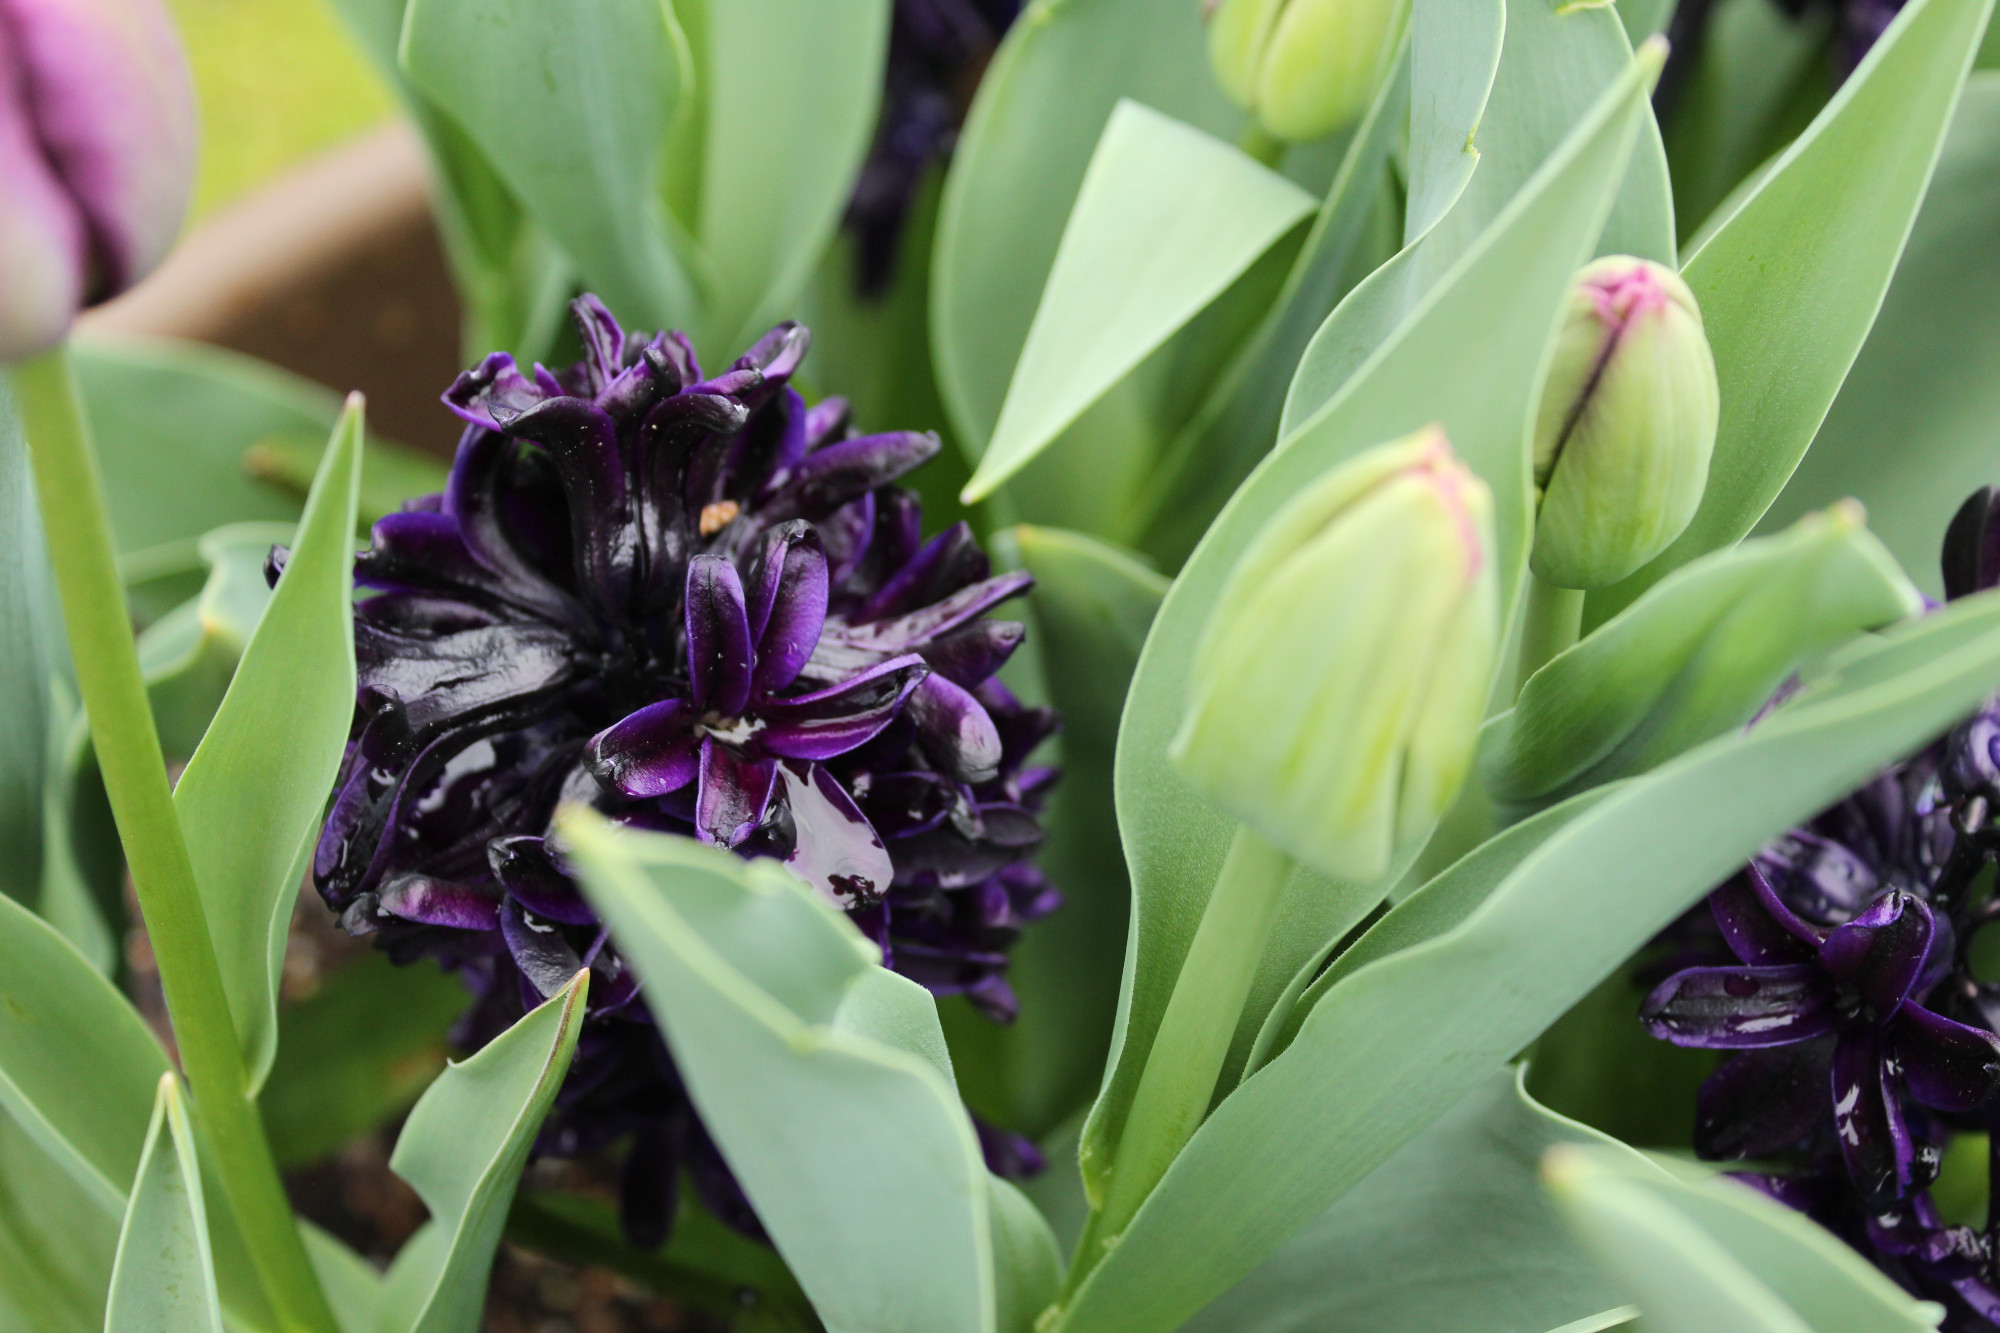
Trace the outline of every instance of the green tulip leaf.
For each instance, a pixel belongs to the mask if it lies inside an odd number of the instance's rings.
[[[1087,169],[990,441],[962,497],[969,503],[984,499],[1053,442],[1088,407],[1213,300],[1314,207],[1311,197],[1288,180],[1200,131],[1128,99],[1114,109]]]
[[[174,798],[254,1091],[268,1072],[276,1049],[278,983],[292,902],[350,731],[355,684],[352,632],[352,567],[363,426],[358,398],[341,417],[298,529],[298,540],[209,729],[175,787]]]
[[[1501,64],[1508,19],[1506,0],[1415,0],[1411,17],[1411,67],[1412,95],[1409,124],[1409,189],[1403,228],[1406,245],[1428,233],[1455,204],[1482,159],[1475,141]]]
[[[102,1333],[104,1307],[117,1240],[121,1212],[110,1211],[29,1138],[8,1114],[0,1110],[0,1327],[44,1333]]]
[[[1804,512],[1851,494],[1866,505],[1870,527],[1927,593],[1942,596],[1936,556],[1943,524],[1969,492],[2000,479],[2000,379],[1991,370],[2000,360],[2000,323],[1990,316],[2000,305],[2000,249],[1990,245],[1990,220],[2000,203],[2000,72],[1976,72],[1968,81],[1931,185],[1878,318],[1812,447],[1760,526],[1765,530],[1790,522]]]
[[[706,124],[697,220],[689,218],[711,270],[715,298],[704,319],[703,357],[730,360],[778,319],[786,318],[840,219],[855,175],[874,133],[889,26],[890,0],[734,0],[695,6],[701,13],[695,80]]]
[[[1692,523],[1668,549],[1626,580],[1591,595],[1586,621],[1599,624],[1670,572],[1709,551],[1733,544],[1754,528],[1805,454],[1875,320],[1932,174],[1967,72],[1991,9],[1991,0],[1912,0],[1814,121],[1686,262],[1682,273],[1699,302],[1721,384],[1721,417],[1706,490]]]
[[[1227,101],[1210,74],[1199,8],[1193,4],[1160,4],[1158,0],[1035,0],[1013,25],[986,72],[957,143],[939,217],[932,268],[931,311],[933,354],[938,381],[957,438],[975,460],[991,438],[1093,152],[1117,104],[1128,98],[1225,141],[1236,139],[1246,117]]]
[[[1160,455],[1121,526],[1166,568],[1178,568],[1228,495],[1275,443],[1286,391],[1300,357],[1320,325],[1348,292],[1395,253],[1398,218],[1389,169],[1391,152],[1410,106],[1410,63],[1398,58],[1353,136],[1302,247],[1262,323],[1217,375],[1205,397]],[[1494,0],[1492,44],[1498,46],[1498,0]]]
[[[1620,1305],[1626,1293],[1604,1279],[1543,1197],[1537,1172],[1544,1153],[1557,1144],[1584,1145],[1629,1159],[1634,1170],[1657,1170],[1635,1152],[1537,1105],[1521,1086],[1522,1069],[1496,1069],[1454,1106],[1260,1266],[1185,1325],[1189,1333],[1285,1333],[1308,1329],[1364,1329],[1372,1333],[1460,1333],[1473,1329],[1541,1330],[1595,1317]]]
[[[577,0],[558,7],[527,0],[410,0],[398,59],[405,78],[477,146],[505,186],[580,268],[587,282],[628,325],[660,327],[698,323],[699,292],[668,238],[680,235],[683,255],[693,248],[670,222],[657,179],[675,110],[689,81],[687,42],[662,0]]]
[[[449,1029],[472,1003],[463,979],[426,963],[396,967],[380,952],[372,952],[335,970],[313,994],[280,1010],[277,1056],[259,1098],[264,1125],[279,1165],[288,1168],[314,1162],[408,1108],[447,1065]]]
[[[370,436],[362,465],[358,517],[364,527],[388,514],[400,511],[412,497],[441,493],[447,484],[448,467],[438,458]],[[275,434],[258,439],[246,452],[243,465],[250,474],[284,488],[303,500],[309,492],[327,445],[325,432],[310,434]]]
[[[200,595],[152,623],[138,636],[139,659],[164,754],[181,760],[194,754],[211,723],[272,595],[263,568],[273,544],[291,544],[297,531],[294,525],[258,522],[230,525],[201,536],[195,546],[209,573]]]
[[[1540,1032],[1768,839],[1808,817],[1965,715],[2000,685],[2000,595],[1983,593],[1847,651],[1836,667],[1752,730],[1725,735],[1610,793],[1541,843],[1458,926],[1352,971],[1318,998],[1289,1047],[1220,1103],[1074,1299],[1068,1327],[1113,1330],[1168,1329],[1251,1270]],[[1618,893],[1605,893],[1605,867],[1618,867]]]
[[[1784,533],[1715,553],[1676,572],[1611,621],[1540,669],[1524,686],[1514,708],[1490,721],[1482,737],[1481,771],[1492,797],[1502,805],[1544,803],[1589,786],[1644,771],[1724,731],[1747,722],[1797,666],[1861,633],[1919,612],[1922,598],[1850,506],[1805,518]]]
[[[1129,553],[1086,536],[1056,529],[1023,526],[997,534],[992,547],[1000,563],[1028,570],[1037,580],[1028,605],[1029,642],[1039,654],[1050,702],[1064,719],[1059,741],[1062,776],[1041,816],[1045,836],[1035,861],[1063,891],[1063,908],[1024,933],[1010,953],[1008,980],[1020,1000],[1019,1017],[1004,1026],[973,1014],[951,1031],[967,1099],[992,1118],[1036,1138],[1088,1101],[1101,1077],[1117,1004],[1118,970],[1113,964],[1125,947],[1130,891],[1116,829],[1111,767],[1127,684],[1168,581]]]
[[[645,986],[691,1096],[766,1228],[832,1333],[996,1329],[997,1302],[1021,1317],[1047,1282],[1045,1259],[1054,1242],[1034,1242],[1031,1221],[1007,1200],[996,1204],[970,1124],[956,1093],[934,1003],[922,988],[873,964],[875,951],[841,914],[771,862],[748,862],[688,839],[620,832],[585,810],[570,810],[558,827],[592,904],[611,925]],[[995,1208],[1007,1233],[994,1241]]]
[[[1119,739],[1117,785],[1118,817],[1134,883],[1134,920],[1114,1061],[1083,1137],[1083,1169],[1095,1195],[1109,1166],[1138,1077],[1233,832],[1233,824],[1181,778],[1165,755],[1181,723],[1193,650],[1236,560],[1270,516],[1327,468],[1371,446],[1441,421],[1456,451],[1495,490],[1502,588],[1511,591],[1522,580],[1529,518],[1527,438],[1535,386],[1571,275],[1589,251],[1624,171],[1651,71],[1635,64],[1482,239],[1336,398],[1268,458],[1233,497],[1167,595],[1136,670]]]
[[[169,1065],[145,1022],[113,985],[48,924],[7,897],[0,896],[0,1106],[22,1132],[114,1218],[124,1213],[127,1184],[134,1178],[147,1135],[146,1108],[153,1103],[157,1082]]]
[[[1676,1177],[1631,1154],[1571,1145],[1550,1151],[1544,1169],[1548,1190],[1583,1244],[1644,1309],[1647,1329],[1670,1333],[1926,1333],[1936,1326],[1941,1310],[1909,1296],[1846,1244],[1799,1213],[1723,1176],[1697,1181]]]
[[[1497,70],[1468,135],[1478,166],[1468,174],[1463,155],[1434,151],[1411,159],[1413,197],[1439,201],[1407,216],[1404,250],[1360,284],[1318,330],[1301,358],[1286,397],[1278,439],[1287,439],[1336,394],[1504,211],[1602,96],[1631,66],[1632,52],[1619,21],[1607,8],[1551,7],[1541,0],[1510,0]],[[1675,257],[1672,204],[1663,151],[1650,115],[1645,117],[1619,195],[1598,239],[1595,253],[1630,253],[1671,263]],[[1475,45],[1439,70],[1476,83],[1484,46]],[[1413,118],[1424,102],[1459,102],[1469,93],[1412,87]],[[1484,42],[1488,23],[1483,15],[1464,24],[1468,36],[1445,40]],[[1413,78],[1427,67],[1415,52]],[[1460,119],[1473,106],[1467,99],[1455,109]]]
[[[420,1100],[403,1127],[390,1162],[391,1169],[416,1189],[432,1216],[408,1243],[389,1269],[380,1298],[384,1333],[470,1333],[479,1326],[491,1266],[520,1177],[537,1133],[558,1092],[574,1052],[591,976],[585,969],[558,993],[466,1060],[447,1069]]]
[[[195,1140],[175,1074],[162,1074],[151,1123],[129,1198],[119,1239],[105,1316],[105,1333],[222,1333],[221,1305],[217,1290]]]

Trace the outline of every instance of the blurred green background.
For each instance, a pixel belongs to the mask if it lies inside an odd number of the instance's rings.
[[[203,128],[202,157],[192,220],[200,218],[299,161],[388,120],[396,110],[392,95],[350,36],[329,0],[168,0],[186,44],[197,88]]]

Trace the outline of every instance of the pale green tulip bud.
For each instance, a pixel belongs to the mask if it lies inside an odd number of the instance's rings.
[[[1182,773],[1211,800],[1301,862],[1337,878],[1364,881],[1384,875],[1396,855],[1422,840],[1455,797],[1471,763],[1497,648],[1497,581],[1492,559],[1491,496],[1485,484],[1456,460],[1441,430],[1434,427],[1362,454],[1322,476],[1275,515],[1255,538],[1232,574],[1197,648],[1191,674],[1189,711],[1169,754]]]
[[[1232,99],[1255,114],[1264,131],[1279,140],[1298,143],[1321,138],[1354,122],[1363,114],[1386,67],[1400,0],[1207,0],[1203,7],[1208,20],[1210,61],[1220,84]]]
[[[1638,570],[1674,541],[1693,518],[1704,490],[1718,425],[1719,397],[1716,368],[1694,295],[1675,272],[1656,263],[1624,255],[1598,259],[1578,273],[1542,396],[1534,440],[1535,482],[1542,492],[1530,565],[1538,577],[1554,586],[1584,590],[1607,586]]]

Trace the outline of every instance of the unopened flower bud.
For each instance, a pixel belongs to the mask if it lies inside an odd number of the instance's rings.
[[[1205,4],[1211,64],[1224,91],[1241,106],[1253,112],[1264,130],[1277,139],[1297,143],[1321,138],[1355,121],[1364,112],[1386,65],[1389,43],[1395,30],[1396,0],[1210,0]]]
[[[1655,262],[1613,255],[1588,264],[1577,276],[1542,396],[1534,440],[1535,482],[1542,492],[1531,563],[1536,576],[1555,586],[1579,589],[1606,587],[1631,574],[1670,545],[1692,520],[1702,496],[1718,425],[1719,395],[1716,370],[1694,295],[1676,273]]]
[[[192,83],[170,19],[158,0],[0,0],[0,361],[18,359],[60,341],[76,311],[128,288],[159,263],[178,231],[192,193],[197,129]]]
[[[1192,666],[1189,712],[1170,752],[1181,772],[1210,799],[1300,861],[1339,879],[1368,880],[1384,874],[1397,852],[1423,839],[1456,795],[1470,766],[1497,648],[1497,581],[1491,558],[1491,493],[1454,455],[1436,427],[1367,452],[1328,472],[1278,512],[1252,542],[1219,599]]]

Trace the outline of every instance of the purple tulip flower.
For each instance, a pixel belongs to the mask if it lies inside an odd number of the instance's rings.
[[[193,190],[197,125],[191,80],[170,19],[158,0],[0,0],[0,362],[22,358],[60,342],[78,310],[122,292],[159,264],[180,226]]]
[[[587,357],[561,373],[490,356],[444,396],[468,425],[445,491],[380,520],[358,564],[356,728],[314,861],[314,883],[351,932],[376,934],[398,962],[429,955],[460,971],[479,996],[459,1035],[480,1046],[589,965],[597,975],[573,1067],[542,1138],[543,1150],[573,1156],[627,1140],[623,1195],[627,1229],[647,1243],[665,1235],[682,1171],[716,1214],[755,1234],[755,1220],[692,1111],[637,985],[546,835],[560,801],[586,801],[617,820],[779,860],[883,947],[885,963],[940,994],[960,994],[1001,1022],[1014,1016],[1006,953],[1021,929],[1060,901],[1030,859],[1042,836],[1035,813],[1055,774],[1025,761],[1056,726],[1051,712],[1024,706],[995,678],[1023,631],[986,613],[1029,587],[1025,574],[996,574],[963,524],[924,542],[916,497],[891,483],[938,450],[931,434],[853,435],[838,399],[809,407],[787,382],[808,347],[804,328],[781,324],[721,375],[705,377],[682,335],[627,336],[591,296],[573,305]],[[1031,1150],[989,1129],[995,1162],[1032,1163]]]

